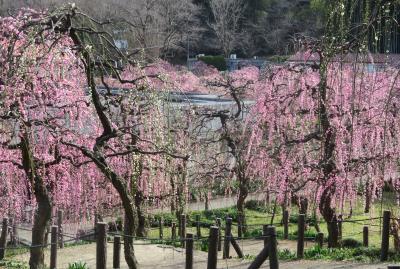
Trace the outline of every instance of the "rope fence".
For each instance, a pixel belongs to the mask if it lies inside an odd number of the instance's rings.
[[[269,224],[253,224],[233,223],[233,218],[227,217],[223,223],[221,218],[217,218],[214,223],[205,222],[196,216],[196,220],[187,219],[186,215],[182,214],[179,220],[176,220],[169,225],[164,225],[162,217],[159,221],[160,238],[148,237],[140,237],[116,231],[108,231],[107,224],[102,222],[97,222],[93,232],[77,235],[64,233],[62,227],[62,219],[51,227],[51,243],[21,246],[7,245],[7,237],[9,233],[13,237],[16,230],[34,232],[29,228],[17,226],[13,221],[9,222],[7,218],[3,219],[0,241],[0,260],[4,259],[6,250],[28,250],[34,248],[51,248],[51,254],[50,269],[56,269],[57,249],[69,243],[75,243],[81,241],[94,242],[98,245],[96,254],[99,258],[102,253],[106,253],[107,243],[113,243],[115,255],[120,256],[120,246],[126,244],[126,239],[133,239],[128,241],[134,245],[162,245],[166,247],[175,249],[179,246],[186,250],[186,262],[193,265],[193,250],[195,244],[206,244],[208,249],[208,257],[207,262],[211,269],[216,268],[217,256],[218,251],[223,251],[223,257],[226,259],[230,257],[230,246],[232,246],[239,258],[244,258],[243,241],[264,241],[264,247],[249,268],[258,268],[269,256],[271,268],[276,268],[277,263],[276,252],[277,237],[276,226],[283,226],[283,239],[289,239],[288,229],[290,221],[288,212],[284,212],[282,221]],[[388,256],[390,229],[390,221],[399,219],[390,217],[390,211],[385,211],[382,217],[353,220],[344,220],[340,218],[334,222],[324,222],[328,224],[336,223],[338,227],[340,240],[357,236],[363,234],[363,246],[369,246],[368,238],[371,233],[381,233],[381,260],[386,261]],[[298,214],[297,219],[297,235],[290,238],[297,239],[297,257],[300,259],[304,257],[304,249],[305,241],[315,242],[318,246],[323,247],[325,241],[323,233],[319,232],[315,235],[308,234],[306,225],[316,224],[306,218],[305,214]],[[342,234],[342,223],[363,225],[363,231],[353,231],[347,234]],[[243,233],[241,228],[260,227],[256,235]],[[370,227],[380,227],[372,223],[377,220],[382,220],[382,230],[378,231]],[[171,228],[171,238],[165,238],[163,231],[165,227]],[[100,267],[96,268],[105,268],[104,257],[95,259]],[[209,236],[202,235],[200,227],[204,228],[205,225],[209,230]],[[186,232],[190,224],[196,233]],[[232,227],[236,228],[237,236],[232,233]],[[120,258],[114,257],[114,261]]]

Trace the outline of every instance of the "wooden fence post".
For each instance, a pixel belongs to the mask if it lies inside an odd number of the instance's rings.
[[[15,220],[13,221],[12,232],[11,243],[13,246],[17,246],[18,244],[18,234],[17,223]]]
[[[45,237],[44,241],[47,247],[49,240],[48,242],[49,238],[49,234],[51,234],[52,225],[49,223],[51,222],[49,222],[46,227],[46,230]],[[50,239],[51,241],[51,236]]]
[[[182,239],[181,244],[182,248],[186,247],[185,246],[185,241],[184,239],[186,235],[186,216],[187,215],[183,214],[181,216],[181,222],[180,220],[181,226],[180,225],[181,235],[181,241]]]
[[[96,269],[106,269],[107,259],[107,224],[102,222],[98,222],[96,231],[97,230],[96,251]]]
[[[343,221],[343,217],[342,215],[338,215],[338,235],[340,242],[342,239],[342,229]]]
[[[176,223],[174,222],[172,222],[171,227],[171,239],[174,240],[176,239]]]
[[[363,229],[363,245],[364,247],[368,247],[369,243],[369,230],[368,226],[364,226]]]
[[[232,224],[232,218],[226,218],[225,234],[224,241],[223,258],[224,259],[226,259],[230,257],[229,253],[230,247],[231,228]]]
[[[193,269],[193,243],[194,243],[193,239],[193,235],[192,233],[188,233],[187,235],[186,233],[186,254],[185,265],[185,269]]]
[[[240,238],[242,237],[242,233],[243,229],[242,230],[243,224],[243,216],[241,212],[238,212],[237,220],[238,226],[238,237]]]
[[[219,227],[218,231],[219,235],[218,233],[218,251],[221,251],[222,249],[222,237],[221,230],[222,224],[221,226],[222,221],[221,223],[221,218],[217,218],[216,221],[218,229]]]
[[[200,219],[200,215],[196,215],[196,230],[197,238],[201,238],[201,232]]]
[[[12,235],[12,229],[14,221],[14,220],[13,218],[9,218],[7,231],[9,235],[11,241]]]
[[[7,237],[8,231],[8,218],[4,218],[2,224],[2,230],[0,240],[0,260],[3,260],[5,256],[6,250]]]
[[[263,240],[264,242],[264,247],[267,247],[268,243],[268,229],[269,225],[263,225],[263,229],[262,234],[264,238]]]
[[[58,233],[59,237],[58,239],[59,247],[62,248],[64,247],[63,232],[62,224],[63,220],[63,212],[62,210],[58,210],[57,213],[57,219]]]
[[[159,219],[159,238],[162,239],[163,239],[163,220],[162,215]]]
[[[304,255],[304,240],[305,222],[305,215],[303,214],[299,214],[298,219],[298,232],[297,237],[298,235],[297,244],[297,258],[301,259]]]
[[[283,213],[283,220],[284,230],[284,234],[283,238],[286,239],[288,239],[289,229],[288,231],[289,221],[289,211],[287,210],[286,209]]]
[[[113,269],[118,269],[120,268],[120,264],[121,246],[121,236],[114,236],[113,253]]]
[[[58,239],[58,226],[54,225],[51,228],[51,243],[50,250],[50,269],[56,269],[57,267],[57,257]]]
[[[268,242],[269,260],[270,269],[279,269],[278,253],[277,248],[276,229],[274,226],[268,226],[268,238],[269,236]]]
[[[321,232],[319,232],[316,237],[316,240],[318,247],[322,248],[323,246],[324,234]]]
[[[380,260],[382,261],[386,261],[388,257],[389,245],[389,238],[390,226],[390,222],[391,212],[389,211],[384,211],[383,216],[382,236],[381,247],[381,255]]]
[[[219,228],[215,226],[211,226],[210,229],[209,241],[208,252],[208,256],[207,269],[216,269],[217,267],[218,250],[218,246]]]

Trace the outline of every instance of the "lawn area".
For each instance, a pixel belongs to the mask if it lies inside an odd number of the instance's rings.
[[[370,213],[364,213],[364,205],[361,198],[354,204],[352,210],[352,214],[350,217],[350,205],[347,203],[343,210],[342,239],[353,239],[357,241],[361,244],[363,236],[363,226],[369,226],[369,245],[372,247],[379,247],[381,242],[380,228],[381,222],[379,218],[381,215],[381,210],[391,210],[395,217],[399,215],[399,209],[395,202],[394,195],[388,192],[384,194],[384,200],[375,202],[371,207]],[[223,228],[225,225],[225,218],[229,216],[233,219],[232,231],[234,236],[237,236],[237,212],[234,206],[229,208],[209,210],[210,211],[195,211],[188,213],[188,217],[187,232],[196,234],[195,219],[196,215],[200,215],[201,229],[201,233],[202,237],[207,236],[209,232],[209,225],[215,225],[215,218],[221,218]],[[247,201],[246,206],[247,230],[243,237],[250,238],[262,235],[262,225],[271,223],[273,207],[264,206],[262,203],[254,201]],[[159,231],[157,219],[162,216],[165,224],[163,229],[164,239],[171,239],[171,230],[170,226],[171,222],[179,223],[173,214],[155,214],[148,236],[155,239],[159,238]],[[297,236],[297,227],[298,209],[294,207],[290,209],[289,240],[296,240]],[[314,240],[317,233],[313,223],[316,219],[311,216],[307,216],[307,220],[309,224],[305,233],[306,240]],[[276,213],[273,222],[277,228],[278,239],[283,237],[283,226],[281,225],[282,215],[281,208],[277,207]],[[327,225],[321,217],[318,222],[321,230],[324,234],[325,240],[327,237]],[[312,204],[309,208],[313,208]],[[393,243],[391,240],[391,248]]]

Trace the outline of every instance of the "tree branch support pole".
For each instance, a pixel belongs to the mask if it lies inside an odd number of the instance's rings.
[[[267,243],[262,250],[248,268],[249,269],[259,269],[269,256],[269,268],[274,269],[279,269],[278,253],[277,248],[276,232],[276,228],[274,226],[264,225],[263,228],[263,236],[265,236],[264,241],[264,242],[267,241]]]

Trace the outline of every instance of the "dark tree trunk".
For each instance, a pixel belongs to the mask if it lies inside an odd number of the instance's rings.
[[[321,196],[321,199],[319,207],[320,207],[320,212],[321,212],[324,219],[327,223],[328,233],[328,247],[331,248],[335,248],[339,246],[339,228],[337,222],[337,217],[334,207],[333,209],[331,205],[332,197],[332,192],[331,188],[326,188],[323,192]]]
[[[146,218],[144,210],[143,211],[144,205],[144,197],[142,192],[141,191],[137,191],[135,197],[135,203],[137,215],[138,223],[136,231],[136,235],[139,237],[146,237],[147,235],[146,222]]]
[[[44,258],[44,246],[48,243],[45,241],[46,237],[46,229],[51,219],[51,210],[52,208],[50,199],[48,195],[43,186],[36,186],[35,189],[35,195],[37,203],[37,210],[34,217],[34,221],[32,231],[32,246],[43,246],[43,247],[34,247],[30,248],[30,262],[29,260],[30,269],[40,269],[44,268],[45,263]],[[40,183],[36,183],[35,185],[42,184],[40,179]]]
[[[138,267],[138,263],[134,254],[133,238],[135,231],[135,219],[134,215],[125,213],[124,230],[124,234],[129,236],[125,236],[124,241],[124,252],[125,260],[127,264],[130,269],[137,269]]]
[[[204,199],[205,203],[205,210],[208,211],[209,209],[209,199],[208,192],[205,192],[205,201]]]
[[[300,200],[299,210],[300,214],[303,214],[307,215],[308,207],[308,199],[304,197],[301,197]]]
[[[249,192],[248,187],[248,180],[245,178],[238,178],[239,180],[239,191],[237,205],[238,214],[239,216],[240,214],[243,227],[242,228],[243,232],[246,232],[246,225],[245,206],[245,201],[247,197]]]
[[[37,209],[35,213],[32,231],[32,246],[30,249],[30,262],[29,260],[30,269],[40,269],[44,268],[44,249],[48,243],[45,241],[46,229],[51,219],[52,205],[47,189],[42,177],[38,175],[35,161],[31,149],[30,143],[27,135],[28,131],[25,132],[20,145],[23,168],[27,177],[31,182],[37,205]]]
[[[85,150],[81,152],[93,161],[104,175],[109,179],[119,195],[123,206],[125,215],[124,228],[124,252],[125,260],[129,268],[130,269],[137,269],[138,267],[137,259],[136,259],[134,251],[133,238],[135,234],[135,202],[132,198],[131,193],[124,180],[117,175],[107,164],[103,158],[97,158],[90,152]]]

